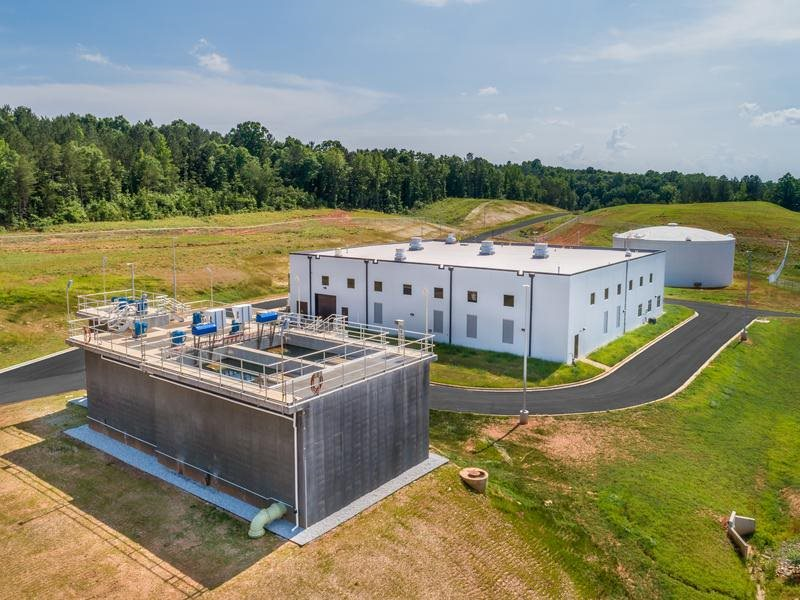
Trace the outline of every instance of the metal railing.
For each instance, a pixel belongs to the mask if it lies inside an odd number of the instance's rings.
[[[69,342],[76,345],[102,350],[105,355],[123,357],[138,364],[142,370],[189,382],[200,387],[214,389],[259,404],[277,402],[286,405],[293,405],[387,371],[428,359],[432,356],[433,336],[350,322],[346,318],[336,314],[324,319],[286,312],[274,323],[282,348],[287,337],[294,346],[308,338],[326,347],[295,356],[262,351],[258,346],[263,337],[263,330],[253,321],[241,324],[238,332],[224,332],[206,336],[192,336],[186,331],[183,343],[176,343],[171,332],[177,328],[156,328],[136,338],[131,332],[109,331],[105,323],[95,318],[80,318],[69,321]],[[255,341],[256,348],[248,344]]]

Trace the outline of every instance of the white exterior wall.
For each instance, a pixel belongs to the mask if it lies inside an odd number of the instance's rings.
[[[323,256],[310,259],[312,289],[309,297],[309,256],[296,254],[290,256],[291,279],[290,306],[297,311],[297,299],[309,302],[309,313],[314,314],[314,294],[319,293],[337,296],[337,312],[347,306],[351,321],[375,324],[374,303],[379,301],[383,307],[382,327],[394,327],[395,319],[404,319],[407,331],[425,331],[425,300],[423,289],[428,288],[428,332],[434,333],[434,311],[442,310],[443,332],[434,334],[436,342],[517,354],[524,354],[526,337],[524,329],[526,313],[523,284],[531,284],[531,274],[520,275],[511,271],[430,265],[388,261],[376,262],[344,257]],[[582,356],[663,312],[663,274],[664,254],[659,253],[573,275],[533,274],[532,299],[531,356],[565,363],[573,359],[574,335],[580,333],[579,356]],[[513,320],[513,343],[503,342],[503,319]],[[477,338],[467,337],[467,314],[477,316]],[[504,307],[504,294],[515,295],[514,307]],[[603,312],[609,310],[608,332],[603,332]],[[478,292],[478,301],[474,303],[468,301],[468,291]],[[412,284],[412,295],[403,295],[403,283]],[[443,299],[434,298],[434,287],[443,287]],[[621,306],[621,325],[616,327],[616,305]],[[347,277],[355,278],[355,289],[347,289]],[[383,292],[374,291],[375,280],[383,282]],[[634,281],[633,290],[627,290],[626,265],[629,279]],[[329,276],[329,286],[322,286],[321,275]],[[590,305],[590,294],[593,290],[596,295],[595,305]],[[636,315],[639,302],[643,304],[643,316]],[[623,286],[621,296],[615,295],[618,282]],[[604,288],[609,286],[609,301],[603,298]],[[647,299],[652,301],[651,311],[647,313]],[[657,306],[656,296],[661,296],[661,306]],[[643,276],[643,285],[639,286],[639,275]],[[626,292],[629,309],[625,313]],[[649,273],[653,273],[653,283],[649,282]],[[452,333],[450,330],[452,305]]]
[[[573,360],[574,336],[579,334],[578,357],[584,356],[631,330],[647,322],[647,318],[657,318],[663,314],[664,290],[664,253],[645,255],[622,264],[618,264],[577,274],[570,277],[569,318],[569,343],[567,361]],[[620,322],[618,327],[616,319],[617,307],[620,307]],[[608,326],[606,331],[604,325],[606,310],[608,314]],[[605,288],[609,288],[609,299],[604,299]],[[621,294],[617,294],[617,284],[622,284]],[[642,304],[642,316],[638,315],[638,306]],[[595,303],[591,305],[591,295],[594,291]],[[654,279],[650,283],[651,272]],[[632,281],[632,289],[628,288]]]
[[[700,287],[709,288],[727,287],[732,284],[735,246],[735,239],[715,241],[686,241],[656,240],[629,238],[614,236],[612,245],[616,248],[626,248],[648,250],[666,250],[665,277],[665,285],[676,287],[695,287],[695,283],[700,283]]]

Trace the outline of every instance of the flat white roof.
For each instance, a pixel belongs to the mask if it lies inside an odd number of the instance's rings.
[[[732,234],[723,235],[712,231],[698,228],[678,225],[677,223],[671,223],[663,226],[655,226],[636,229],[621,233],[615,233],[614,238],[622,238],[639,239],[661,241],[729,241],[735,239]]]
[[[422,250],[411,251],[408,243],[382,244],[341,249],[341,258],[386,261],[394,262],[395,250],[405,249],[405,263],[481,268],[500,270],[569,275],[631,260],[661,251],[631,250],[631,257],[626,257],[624,249],[584,247],[569,247],[549,246],[549,256],[545,258],[532,258],[534,245],[508,244],[494,244],[494,255],[479,255],[480,243],[463,243],[447,244],[442,241],[424,241]],[[293,253],[307,255],[336,256],[336,250],[324,250]]]

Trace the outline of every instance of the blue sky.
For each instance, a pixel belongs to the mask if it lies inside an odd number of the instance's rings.
[[[24,104],[45,115],[72,112],[127,116],[131,120],[151,118],[159,124],[179,117],[224,132],[240,120],[259,120],[280,138],[290,135],[306,140],[339,139],[349,147],[404,147],[436,153],[475,154],[500,162],[540,158],[547,164],[635,171],[676,170],[740,176],[751,172],[773,179],[788,171],[800,176],[800,0],[675,0],[668,2],[491,0],[237,1],[37,2],[8,0],[0,8],[0,104]]]

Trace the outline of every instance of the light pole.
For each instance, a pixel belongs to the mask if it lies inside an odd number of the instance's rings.
[[[749,314],[750,289],[751,287],[751,272],[752,250],[746,251],[747,259],[747,284],[746,288],[745,311],[746,318]],[[741,341],[745,341],[748,339],[747,322],[743,326],[740,337]]]
[[[71,313],[70,306],[70,299],[69,292],[73,284],[73,279],[69,279],[66,285],[66,293],[67,315],[67,323],[69,328],[69,322]]]
[[[135,293],[135,263],[131,262],[125,264],[130,267],[131,277],[131,296],[135,298],[136,294]]]
[[[429,292],[428,288],[423,288],[424,303],[424,307],[425,312],[424,317],[424,325],[423,350],[427,344],[424,340],[428,336],[429,330]]]
[[[103,255],[102,260],[102,279],[104,300],[104,306],[107,301],[106,292],[106,277],[107,257]]]
[[[214,286],[213,271],[211,267],[207,265],[206,270],[210,276],[210,304],[213,309],[214,303],[214,299],[213,295],[214,291]]]
[[[177,304],[177,272],[176,249],[176,239],[174,236],[172,239],[172,244],[173,274],[173,299]]]
[[[528,283],[523,285],[525,299],[523,308],[525,312],[524,318],[525,328],[525,341],[523,357],[523,404],[519,414],[519,424],[524,425],[528,423],[528,418],[529,412],[527,409],[527,378],[528,352],[530,336],[530,326],[529,319],[530,311],[528,307],[529,302],[530,286]]]

